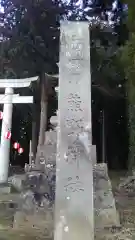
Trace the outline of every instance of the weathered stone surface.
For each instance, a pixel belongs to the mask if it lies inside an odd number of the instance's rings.
[[[46,139],[44,149],[45,163],[48,164],[56,164],[56,149],[57,145],[56,147],[57,141],[57,134],[55,130],[53,131],[51,131],[47,132],[46,137]]]
[[[95,228],[103,228],[109,226],[119,226],[120,224],[119,218],[115,205],[115,200],[113,196],[111,183],[108,175],[107,166],[106,164],[98,164],[96,165],[95,165],[93,173],[94,191],[94,199],[95,219]]]
[[[32,231],[38,231],[43,234],[47,237],[52,237],[53,231],[53,206],[49,199],[47,195],[45,194],[34,193],[33,191],[29,190],[22,193],[21,192],[20,199],[18,209],[14,216],[14,221],[13,228],[21,230],[22,229],[28,230],[32,229]]]
[[[8,181],[11,185],[16,191],[20,192],[23,190],[25,179],[26,181],[26,175],[24,174],[17,174],[19,175],[16,174],[11,176],[8,178]]]
[[[49,145],[47,144],[53,145],[51,144],[56,144],[57,140],[57,132],[54,130],[50,130],[52,131],[47,131],[46,133],[46,137],[45,144],[46,144]]]
[[[30,189],[34,192],[41,194],[46,194],[46,193],[50,195],[50,189],[47,177],[46,176],[46,175],[40,172],[34,171],[30,171],[32,172],[27,172],[26,175],[26,179],[24,183],[24,189],[30,190],[28,189]]]
[[[41,165],[51,164],[55,164],[56,162],[56,148],[57,138],[57,134],[55,130],[51,130],[51,131],[46,132],[45,141],[45,143],[42,147],[41,145],[39,151],[38,149],[39,157]]]
[[[49,185],[51,189],[51,196],[53,202],[55,199],[55,193],[56,179],[56,168],[55,167],[50,171],[48,171],[48,177]]]
[[[12,227],[14,218],[14,215],[17,209],[18,205],[18,195],[9,193],[10,194],[0,194],[0,228],[7,227]]]
[[[29,189],[21,193],[18,207],[19,209],[15,215],[14,227],[17,228],[23,227],[24,228],[32,228],[33,224],[37,228],[42,229],[42,231],[46,231],[44,229],[49,232],[50,235],[53,231],[53,221],[54,223],[53,214],[52,199],[50,199],[48,194],[44,194],[44,190],[38,193],[34,191]],[[118,215],[115,206],[115,201],[113,197],[111,183],[108,176],[107,165],[105,164],[96,164],[93,170],[94,186],[94,208],[95,228],[101,228],[113,226],[119,226],[120,224]],[[55,189],[55,170],[49,172],[48,178],[49,186]],[[35,184],[35,179],[31,179],[32,183]],[[52,190],[50,190],[50,194],[52,195]],[[51,216],[49,220],[47,216]],[[44,217],[42,216],[44,211]],[[49,221],[49,225],[47,222]]]
[[[53,216],[52,209],[48,209],[48,211],[46,212],[34,212],[36,213],[31,215],[19,211],[15,213],[14,220],[13,228],[17,230],[24,230],[26,231],[31,229],[33,231],[39,232],[39,237],[42,236],[44,236],[45,239],[52,239],[53,237]]]
[[[49,182],[50,181],[51,183],[51,179],[49,179],[46,174],[38,171],[31,171],[24,174],[18,175],[14,175],[10,177],[9,177],[8,181],[12,187],[19,192],[29,190],[33,191],[34,193],[41,194],[48,194],[50,197],[51,191],[51,186]]]
[[[91,156],[93,164],[93,165],[97,164],[97,158],[96,145],[92,145],[91,148]]]
[[[93,215],[93,179],[92,162],[89,153],[91,142],[91,81],[90,70],[89,27],[86,22],[66,22],[61,24],[61,46],[59,67],[60,67],[59,85],[58,108],[58,136],[56,180],[55,216],[55,232],[54,239],[57,240],[61,239],[80,240],[84,239],[94,240]],[[78,136],[83,133],[87,136],[85,143],[81,142]]]
[[[43,163],[43,165],[41,164],[25,164],[25,173],[30,172],[36,171],[34,172],[40,172],[45,173],[45,167]]]
[[[0,184],[0,195],[3,194],[7,194],[11,193],[11,188],[10,184]]]
[[[39,160],[41,166],[44,165],[44,169],[46,170],[46,166],[47,164],[51,164],[55,165],[56,163],[56,151],[57,137],[57,133],[55,127],[57,124],[56,122],[57,116],[53,116],[53,118],[52,116],[50,122],[54,125],[54,130],[47,131],[45,134],[45,142],[43,146],[40,146],[38,150]],[[51,120],[52,120],[54,121],[51,122]]]
[[[33,214],[38,210],[39,212],[40,208],[45,209],[43,210],[48,209],[51,203],[49,199],[49,198],[48,194],[41,194],[34,192],[30,190],[27,191],[26,191],[22,193],[21,193],[20,197],[19,206],[18,206],[20,210],[20,211],[24,212],[28,214]]]
[[[44,160],[45,158],[45,164],[56,164],[56,144],[52,144],[54,145],[45,145],[44,149],[45,155]]]
[[[30,190],[27,191],[22,193],[21,193],[20,197],[19,208],[22,212],[26,212],[27,214],[29,213],[33,214],[35,210],[36,206],[36,201],[34,195],[34,193]]]

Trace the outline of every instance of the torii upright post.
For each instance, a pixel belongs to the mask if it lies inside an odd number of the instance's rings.
[[[30,82],[35,81],[39,78],[37,77],[31,77],[33,78],[19,79],[0,79],[0,88],[5,88],[5,99],[2,100],[4,101],[0,101],[1,105],[2,104],[4,103],[3,114],[2,126],[1,135],[0,155],[0,184],[7,183],[8,177],[9,158],[10,150],[10,139],[5,139],[5,135],[6,131],[11,129],[12,119],[12,108],[13,103],[32,103],[33,101],[33,97],[29,96],[23,96],[25,97],[19,96],[15,96],[13,95],[14,91],[14,88],[20,88],[27,87],[32,83]]]

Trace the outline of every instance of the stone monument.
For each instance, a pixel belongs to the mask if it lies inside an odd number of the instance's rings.
[[[50,121],[54,127],[53,130],[46,132],[46,138],[44,146],[42,146],[40,150],[41,160],[40,165],[46,170],[47,176],[52,164],[54,166],[56,161],[56,187],[55,210],[55,223],[54,238],[55,240],[72,239],[82,240],[84,237],[93,240],[94,238],[94,221],[95,223],[95,228],[101,228],[119,225],[119,219],[116,211],[114,198],[113,197],[111,183],[108,176],[106,164],[96,164],[96,147],[92,145],[91,116],[91,87],[89,50],[89,32],[87,23],[62,23],[61,28],[61,39],[59,88],[57,88],[58,95],[58,109],[57,116],[53,116]],[[57,147],[57,160],[56,157],[56,145]]]
[[[57,138],[57,133],[58,117],[56,116],[52,116],[50,119],[50,123],[52,124],[53,128],[53,130],[48,131],[44,134],[46,135],[45,140],[46,138],[44,145],[41,149],[42,153],[41,154],[43,157],[43,161],[50,164],[56,164],[56,154]],[[97,160],[96,145],[91,145],[91,156],[93,165],[97,164]],[[58,87],[56,88],[55,88],[58,95],[59,87]],[[58,110],[57,113],[58,115]]]
[[[50,121],[54,128],[55,129],[46,132],[45,142],[44,149],[43,148],[44,154],[43,153],[45,161],[46,166],[47,164],[51,164],[56,165],[56,156],[57,140],[57,133],[56,129],[57,121],[57,116],[52,116],[54,117],[51,117]]]
[[[91,138],[91,92],[90,59],[89,25],[85,22],[61,22],[60,43],[59,84],[60,89],[58,99],[58,128],[57,132],[58,136],[57,148],[56,173],[56,187],[55,210],[55,224],[54,239],[57,240],[65,240],[63,239],[78,240],[87,239],[92,240],[94,239],[93,194],[93,170],[92,161],[90,157],[90,147],[92,143]]]
[[[0,88],[5,88],[5,99],[1,99],[0,103],[4,104],[3,113],[2,127],[1,134],[0,156],[0,184],[4,184],[7,183],[8,177],[9,158],[10,148],[10,139],[6,139],[5,137],[5,133],[8,131],[11,131],[12,115],[12,107],[13,103],[32,103],[33,101],[33,97],[31,96],[18,96],[14,95],[14,88],[22,88],[27,87],[32,83],[30,82],[35,81],[39,78],[37,77],[31,77],[33,78],[19,79],[0,79]]]

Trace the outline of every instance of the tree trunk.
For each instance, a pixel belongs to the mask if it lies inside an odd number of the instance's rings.
[[[36,158],[37,149],[38,143],[39,134],[40,120],[40,113],[41,105],[40,107],[41,97],[41,83],[39,79],[39,82],[36,83],[34,90],[34,96],[33,113],[32,130],[32,151],[34,159]]]
[[[128,164],[128,168],[130,172],[132,170],[135,169],[135,89],[134,85],[130,82],[129,81],[128,92],[128,112],[129,122],[128,126],[129,130],[129,149]]]
[[[38,143],[39,132],[40,122],[40,104],[35,103],[33,107],[34,107],[33,111],[33,115],[32,130],[32,151],[34,159],[36,158],[37,149]]]
[[[45,141],[45,132],[47,128],[47,112],[48,100],[47,91],[48,87],[47,84],[47,80],[44,73],[42,73],[41,78],[41,105],[40,122],[40,126],[38,142],[38,147],[36,161],[37,162],[39,161],[39,157],[41,146],[43,146]]]
[[[47,126],[47,106],[48,104],[46,94],[44,90],[44,88],[42,88],[41,101],[41,107],[40,122],[40,129],[38,143],[39,146],[44,144],[45,138],[45,133]]]

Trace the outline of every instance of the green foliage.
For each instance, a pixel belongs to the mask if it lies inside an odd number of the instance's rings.
[[[124,43],[126,30],[125,22],[125,17],[123,13],[123,6],[121,1],[117,1],[117,8],[112,9],[113,0],[95,1],[90,1],[84,0],[81,7],[77,6],[75,0],[68,1],[56,0],[2,0],[2,5],[4,8],[4,14],[0,14],[1,26],[0,31],[3,41],[0,45],[0,77],[26,77],[34,75],[40,75],[41,72],[54,73],[58,72],[57,62],[59,61],[59,46],[60,20],[63,19],[71,20],[90,21],[91,42],[91,60],[92,84],[105,92],[112,97],[123,97],[123,87],[125,83],[125,78],[123,70],[120,60],[120,51],[119,46]],[[111,25],[107,24],[110,19],[115,23]],[[107,11],[111,11],[111,19]],[[117,87],[121,84],[121,88]]]
[[[91,42],[92,76],[93,81],[102,85],[114,85],[115,79],[120,79],[120,75],[119,77],[114,74],[116,66],[115,61],[116,61],[118,36],[117,32],[121,30],[119,28],[117,18],[123,19],[122,15],[123,11],[121,1],[118,1],[118,6],[114,11],[112,8],[113,0],[105,1],[82,1],[82,5],[81,8],[76,6],[76,1],[72,0],[64,3],[62,0],[42,0],[38,1],[36,0],[32,1],[20,0],[1,0],[5,13],[1,17],[1,21],[3,21],[3,25],[1,28],[1,33],[4,38],[8,40],[8,44],[4,48],[4,56],[6,68],[13,69],[17,77],[23,77],[27,75],[38,75],[44,68],[44,71],[49,73],[58,72],[57,63],[59,60],[59,29],[60,25],[59,23],[61,19],[90,21],[91,27]],[[108,25],[108,11],[112,11],[112,20],[118,24],[111,26]]]
[[[134,79],[135,75],[135,33],[131,33],[129,39],[126,43],[124,47],[122,49],[122,53],[121,58],[124,65],[124,66],[126,77],[128,80],[128,82],[132,83],[133,86],[135,83]]]
[[[2,2],[5,12],[3,19],[4,24],[1,28],[1,33],[5,39],[9,40],[9,45],[4,51],[6,56],[8,60],[8,66],[11,66],[16,72],[18,76],[22,76],[24,72],[29,72],[29,75],[35,75],[43,70],[50,72],[57,68],[56,63],[58,60],[59,29],[59,19],[61,15],[65,13],[64,5],[59,6],[60,1],[29,1],[3,0]]]

